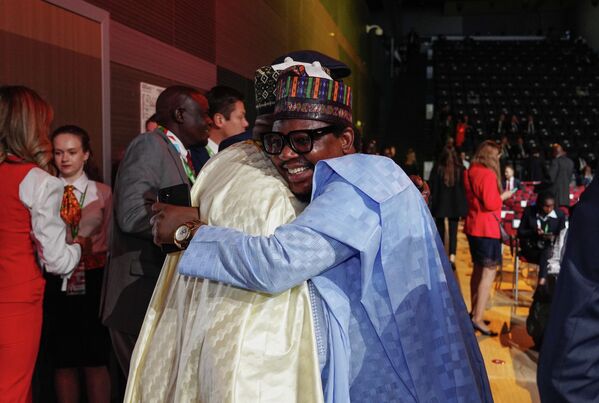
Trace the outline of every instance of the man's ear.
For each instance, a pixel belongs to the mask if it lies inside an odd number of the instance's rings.
[[[218,129],[222,128],[223,125],[225,121],[225,118],[223,114],[219,113],[215,113],[212,119],[214,127],[218,128]]]
[[[339,137],[341,143],[341,147],[344,155],[355,153],[356,151],[353,145],[354,143],[354,139],[355,133],[351,127],[346,127]]]
[[[177,108],[173,110],[173,118],[175,122],[179,123],[183,123],[184,119],[183,115],[184,113],[184,108],[180,107],[177,107]]]

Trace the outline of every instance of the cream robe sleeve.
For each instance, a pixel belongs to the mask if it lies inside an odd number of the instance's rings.
[[[194,401],[209,402],[323,402],[323,396],[308,286],[305,282],[294,288],[274,296],[249,291],[205,280],[182,277],[177,274],[178,254],[171,254],[166,260],[149,308],[133,355],[125,402],[143,402],[147,401],[170,402]],[[304,207],[291,193],[270,162],[253,142],[245,142],[228,148],[211,159],[201,172],[192,190],[192,200],[201,206],[201,217],[210,224],[233,227],[255,235],[270,235],[279,226],[292,220]]]

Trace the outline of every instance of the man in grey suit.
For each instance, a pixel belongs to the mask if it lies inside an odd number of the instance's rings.
[[[124,374],[128,374],[130,358],[165,257],[164,253],[152,242],[151,205],[156,202],[159,189],[180,184],[191,185],[196,177],[189,156],[188,148],[193,145],[206,146],[210,121],[208,114],[208,100],[196,90],[182,86],[172,86],[164,90],[157,99],[156,107],[158,127],[152,131],[138,136],[131,142],[120,165],[114,188],[114,206],[115,210],[110,264],[105,274],[103,290],[102,321],[109,329],[115,353]]]
[[[570,203],[569,195],[570,181],[574,172],[574,163],[566,154],[561,145],[557,144],[553,144],[553,154],[554,158],[551,163],[549,171],[549,178],[552,184],[552,192],[555,196],[555,202],[556,206],[564,206],[569,207]]]

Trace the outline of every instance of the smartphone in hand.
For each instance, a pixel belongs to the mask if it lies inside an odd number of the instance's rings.
[[[191,206],[190,188],[186,183],[180,184],[160,189],[158,192],[158,202],[181,206]],[[177,252],[181,250],[174,244],[164,244],[160,246],[164,253]]]

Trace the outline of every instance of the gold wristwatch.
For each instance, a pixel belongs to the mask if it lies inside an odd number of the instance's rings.
[[[204,223],[199,220],[193,220],[188,222],[187,222],[177,228],[174,234],[174,243],[178,248],[182,250],[186,249],[193,236],[195,230],[196,230]]]

